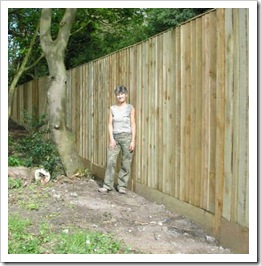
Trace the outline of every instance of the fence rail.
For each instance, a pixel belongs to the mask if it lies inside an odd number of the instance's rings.
[[[67,71],[67,125],[75,134],[75,140],[80,155],[88,162],[89,166],[102,174],[106,164],[106,148],[108,144],[107,122],[109,111],[109,106],[115,102],[113,91],[116,85],[124,84],[129,90],[129,101],[136,107],[137,131],[137,142],[133,165],[132,184],[134,189],[138,183],[213,214],[214,229],[218,231],[222,218],[247,228],[249,227],[248,184],[249,180],[248,167],[248,9],[216,9],[156,36],[148,40],[126,48],[99,59]],[[48,78],[44,77],[18,87],[12,109],[12,118],[22,124],[21,108],[31,111],[34,105],[39,106],[39,113],[48,111],[46,97]]]

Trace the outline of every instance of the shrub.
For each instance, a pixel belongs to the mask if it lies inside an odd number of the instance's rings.
[[[27,167],[41,167],[48,171],[53,176],[64,172],[63,166],[56,146],[50,138],[48,138],[49,131],[48,127],[47,116],[46,114],[40,115],[41,116],[36,115],[36,109],[34,109],[34,113],[30,117],[24,110],[24,120],[29,131],[29,134],[24,138],[20,140],[17,146],[17,151],[23,155],[23,165]]]
[[[15,156],[9,156],[8,159],[8,166],[23,166],[23,161],[19,158]]]

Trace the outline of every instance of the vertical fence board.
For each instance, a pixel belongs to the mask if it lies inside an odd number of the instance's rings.
[[[144,94],[142,98],[142,130],[142,145],[143,149],[142,164],[142,173],[144,180],[144,184],[150,186],[150,179],[148,176],[148,159],[150,155],[151,157],[150,151],[148,147],[148,138],[150,133],[150,129],[148,128],[149,112],[148,103],[149,105],[149,99],[148,97],[150,92],[147,83],[148,76],[147,72],[148,64],[147,43],[143,43],[142,45],[141,56],[143,59],[141,62],[141,67],[143,70],[141,78],[141,91],[144,91]]]
[[[190,107],[191,103],[191,64],[190,59],[191,55],[191,51],[190,47],[191,43],[191,33],[190,24],[186,24],[185,26],[184,24],[184,43],[185,47],[184,64],[185,70],[184,68],[185,75],[184,88],[184,98],[185,96],[184,105],[185,103],[184,112],[185,110],[184,119],[185,119],[184,123],[185,123],[184,127],[185,132],[184,139],[184,145],[185,151],[184,149],[184,153],[185,164],[184,162],[185,172],[184,170],[185,176],[183,177],[185,180],[185,191],[184,200],[185,202],[189,202],[189,195],[191,186],[190,183],[190,164],[191,142],[191,111]]]
[[[169,164],[169,152],[168,154],[169,146],[167,133],[169,129],[170,118],[169,117],[168,104],[169,90],[168,85],[169,87],[168,80],[168,60],[170,56],[169,54],[168,47],[168,39],[166,34],[164,37],[163,35],[163,78],[162,83],[163,103],[162,110],[165,118],[163,121],[163,133],[162,137],[163,149],[163,159],[162,180],[163,184],[162,188],[163,192],[168,193],[169,193],[170,185],[170,177],[168,176],[169,168],[171,167]]]
[[[176,195],[175,194],[176,179],[175,172],[175,144],[177,136],[176,127],[176,97],[175,80],[176,74],[175,76],[176,71],[175,54],[175,32],[174,30],[170,31],[168,37],[168,41],[169,43],[173,43],[173,47],[169,47],[168,51],[169,55],[168,80],[168,87],[169,91],[168,104],[169,122],[170,121],[168,128],[168,135],[167,133],[168,139],[167,139],[169,146],[168,144],[169,162],[169,170],[168,174],[170,181],[170,188],[168,194],[172,196]],[[169,134],[171,131],[173,133]]]
[[[88,88],[89,102],[88,100],[89,106],[89,117],[91,117],[91,121],[88,123],[89,141],[89,148],[88,146],[89,152],[89,157],[88,157],[91,162],[94,162],[94,155],[95,151],[94,146],[94,139],[96,136],[94,130],[94,92],[93,75],[94,77],[93,68],[94,63],[88,65],[88,78],[89,76],[88,82],[89,80]]]
[[[83,91],[84,87],[83,84],[83,76],[82,78],[83,72],[83,68],[81,65],[78,70],[79,74],[79,90],[79,98],[78,102],[77,119],[79,123],[78,123],[77,127],[79,134],[79,138],[77,142],[78,146],[79,155],[82,157],[83,157],[83,116],[82,118],[83,112]]]
[[[185,201],[186,201],[186,176],[187,172],[185,171],[186,167],[186,156],[185,158],[186,152],[185,138],[186,132],[185,115],[187,114],[185,113],[186,101],[185,85],[186,75],[185,54],[185,50],[186,34],[184,26],[183,28],[180,28],[180,44],[181,42],[180,49],[181,47],[180,54],[181,58],[180,69],[180,74],[181,102],[181,112],[180,119],[181,135],[180,166],[180,200]]]
[[[208,39],[209,59],[208,57],[209,62],[208,77],[208,87],[204,88],[210,90],[210,104],[209,127],[210,125],[209,134],[209,138],[210,143],[209,150],[209,170],[208,193],[208,210],[213,212],[215,208],[215,183],[216,173],[215,169],[216,153],[215,154],[216,148],[216,118],[217,114],[216,109],[217,80],[217,69],[216,64],[221,52],[219,51],[217,54],[217,40],[216,17],[216,13],[209,13],[209,32]]]
[[[217,59],[217,84],[216,97],[217,101],[216,124],[217,122],[216,131],[216,162],[215,166],[216,168],[215,173],[216,178],[215,181],[215,195],[214,226],[214,235],[218,236],[220,232],[221,221],[222,217],[223,201],[223,195],[224,173],[224,156],[225,126],[224,128],[225,122],[225,64],[225,40],[224,33],[225,35],[224,24],[224,10],[220,8],[217,12],[217,22],[218,26],[217,37],[217,48],[219,52]]]
[[[206,16],[203,18],[204,24],[203,43],[202,47],[203,51],[202,73],[203,85],[203,94],[202,92],[203,99],[202,106],[203,110],[202,123],[202,165],[203,169],[202,178],[202,190],[201,207],[204,209],[208,209],[208,195],[209,173],[209,162],[210,158],[209,154],[210,138],[210,95],[208,75],[209,66],[209,62],[208,58],[210,57],[210,53],[209,49],[210,49],[208,42],[209,30],[209,18],[210,17]]]
[[[240,111],[239,96],[240,81],[239,72],[239,60],[240,56],[239,49],[239,37],[236,30],[238,27],[238,22],[239,18],[238,14],[238,10],[233,10],[233,22],[234,40],[234,51],[233,55],[234,67],[233,77],[234,93],[233,117],[233,152],[232,150],[233,158],[233,175],[232,184],[231,207],[231,221],[237,221],[237,215],[238,211],[237,207],[238,195],[238,189],[239,167],[239,154],[238,150],[239,144],[239,129],[240,131],[239,124],[240,118],[238,115]]]
[[[195,191],[194,206],[200,206],[200,199],[202,191],[201,192],[202,169],[201,167],[202,163],[202,119],[202,81],[201,70],[202,62],[202,18],[198,18],[196,21],[196,26],[195,33],[196,31],[195,41],[196,45],[195,50],[195,60],[196,64],[195,75],[195,110],[196,114],[195,123],[195,153],[194,155],[196,159],[195,166],[195,180],[196,178],[195,187]]]
[[[180,198],[181,186],[181,177],[182,179],[181,172],[181,75],[179,74],[181,69],[181,59],[179,55],[181,54],[181,42],[180,31],[180,27],[177,27],[175,30],[176,39],[175,43],[176,41],[175,47],[176,47],[175,51],[176,59],[175,57],[176,70],[174,74],[175,74],[176,78],[175,85],[174,83],[176,94],[176,103],[175,101],[176,109],[176,122],[175,129],[176,133],[175,150],[175,164],[174,162],[175,170],[175,177],[176,181],[175,186],[175,196],[176,198]]]
[[[163,191],[163,180],[162,176],[163,162],[163,158],[161,155],[163,152],[163,136],[164,132],[163,123],[163,95],[162,91],[163,89],[163,85],[161,81],[163,78],[163,52],[162,54],[163,48],[163,35],[161,34],[157,36],[156,42],[157,40],[156,49],[156,71],[157,91],[156,114],[158,120],[156,132],[156,155],[157,173],[157,177],[158,181],[157,190]]]
[[[239,51],[240,55],[239,62],[239,80],[240,84],[239,99],[239,104],[240,108],[239,113],[240,120],[239,143],[239,165],[238,198],[238,214],[237,221],[241,224],[245,225],[246,223],[245,218],[247,198],[247,192],[248,188],[247,184],[248,166],[247,167],[248,161],[248,123],[248,70],[248,41],[247,30],[248,28],[247,17],[245,9],[239,9],[239,26],[238,30],[239,38]]]
[[[82,119],[82,135],[83,133],[82,140],[82,156],[83,158],[87,158],[87,147],[88,143],[87,142],[88,135],[87,124],[89,119],[90,121],[90,118],[87,113],[87,105],[88,107],[87,100],[87,89],[86,74],[87,70],[86,69],[86,65],[83,65],[82,68],[82,106],[83,104],[82,111],[82,115],[81,113]]]
[[[129,95],[129,99],[130,103],[138,102],[137,101],[137,91],[136,86],[137,74],[135,70],[136,68],[137,60],[137,56],[136,51],[137,51],[135,46],[129,48],[129,86],[130,90]],[[134,154],[132,166],[131,179],[131,189],[134,190],[136,189],[136,175],[133,173],[137,173],[138,171],[137,167],[136,152]],[[137,146],[135,142],[135,150]],[[134,106],[136,112],[136,106]]]
[[[141,89],[142,83],[141,79],[142,75],[141,61],[143,60],[141,53],[141,49],[142,47],[140,43],[137,47],[137,64],[135,70],[137,78],[135,87],[137,92],[137,99],[135,109],[136,107],[136,131],[137,129],[136,136],[136,146],[135,151],[137,172],[136,173],[136,181],[140,183],[144,183],[144,176],[142,170],[142,156],[144,152],[144,148],[142,144],[143,140],[143,131],[142,127],[143,115],[142,108],[143,110],[143,99],[146,97],[145,94],[140,93]]]
[[[233,147],[232,143],[233,137],[233,94],[234,96],[233,87],[233,73],[234,65],[233,54],[234,50],[233,45],[234,42],[232,28],[233,27],[232,22],[232,9],[226,9],[225,16],[225,42],[226,48],[225,53],[226,63],[225,67],[226,79],[225,89],[226,87],[225,96],[225,139],[224,146],[225,144],[224,159],[224,180],[223,203],[223,215],[226,219],[230,220],[230,216],[231,206],[230,202],[232,191],[232,177],[233,179],[232,170],[233,160],[232,151]]]
[[[190,23],[191,29],[190,27],[191,32],[190,49],[191,52],[190,57],[191,67],[190,71],[191,79],[191,91],[190,96],[191,100],[190,107],[191,135],[191,138],[189,155],[190,167],[190,174],[189,197],[189,203],[194,205],[195,203],[195,191],[196,183],[198,183],[198,178],[196,175],[195,166],[199,158],[195,157],[196,151],[196,129],[197,131],[196,124],[196,92],[197,88],[196,87],[197,83],[196,85],[197,60],[196,55],[197,55],[196,48],[196,22],[195,20]]]
[[[154,140],[155,124],[154,109],[154,105],[153,100],[154,102],[155,87],[153,83],[154,79],[152,75],[146,80],[148,92],[147,101],[148,110],[147,117],[147,123],[145,124],[149,125],[147,138],[148,152],[149,155],[147,159],[147,167],[146,165],[148,172],[152,174],[148,180],[149,181],[148,185],[153,188],[154,188],[155,178],[155,170],[153,169],[155,165],[156,164],[152,162],[155,157],[154,144],[153,138]],[[154,72],[152,57],[152,47],[153,43],[151,37],[148,41],[148,44],[146,48],[147,54],[147,60],[146,64],[147,64],[146,72],[148,73],[152,73]]]

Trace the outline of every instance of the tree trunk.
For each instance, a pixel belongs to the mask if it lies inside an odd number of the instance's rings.
[[[50,84],[48,91],[49,121],[50,127],[54,141],[56,144],[67,175],[70,176],[77,172],[84,169],[82,160],[77,152],[73,136],[66,128],[66,71],[64,61],[64,54],[68,41],[72,24],[76,13],[76,9],[66,9],[64,16],[60,24],[60,29],[56,40],[52,40],[50,31],[52,10],[50,9],[42,9],[40,31],[41,44],[47,60],[49,70]]]

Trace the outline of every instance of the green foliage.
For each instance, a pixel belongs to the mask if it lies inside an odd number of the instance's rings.
[[[149,35],[153,35],[161,32],[176,26],[194,17],[207,11],[209,9],[205,8],[159,8],[161,9],[155,8],[150,8],[146,10],[147,14],[147,34]]]
[[[15,156],[9,156],[8,159],[8,166],[14,167],[17,166],[21,166],[23,165],[23,161],[19,158]]]
[[[143,30],[144,12],[137,8],[96,8],[90,9],[78,9],[74,25],[73,26],[71,38],[69,40],[65,58],[66,68],[72,68],[82,64],[106,55],[122,48],[143,40],[146,36]]]
[[[39,205],[37,203],[33,202],[28,202],[25,207],[26,207],[27,210],[38,210],[39,209]]]
[[[43,114],[39,115],[38,110],[36,106],[34,106],[33,109],[32,114],[30,114],[25,110],[23,110],[24,123],[27,127],[29,131],[33,132],[37,131],[41,131],[43,134],[47,133],[45,134],[49,133],[49,130],[47,129],[43,129],[43,126],[47,125],[47,114]]]
[[[124,47],[135,44],[181,23],[208,10],[207,8],[78,8],[76,17],[66,51],[65,56],[65,64],[67,69],[69,69],[116,51]],[[41,10],[34,8],[26,8],[22,9],[10,8],[8,12],[8,25],[9,65],[8,69],[9,73],[9,84],[14,76],[27,50],[32,36],[41,15]],[[32,79],[42,76],[48,75],[48,68],[46,60],[42,59],[40,62],[27,70],[18,81],[20,85]],[[56,39],[60,26],[60,22],[63,16],[65,9],[61,8],[53,8],[52,13],[51,34],[53,39]],[[39,39],[37,39],[31,56],[28,65],[33,65],[40,56],[42,52]]]
[[[8,64],[9,62],[8,71],[8,82],[10,85],[28,50],[31,39],[35,30],[40,17],[40,9],[34,8],[9,8],[8,11]],[[39,37],[38,37],[34,46],[27,65],[27,69],[19,80],[18,84],[22,84],[34,78],[48,74],[47,69],[44,65],[42,59],[37,65],[30,69],[30,68],[34,63],[40,56],[42,52],[41,50]]]
[[[11,189],[18,189],[22,187],[22,183],[21,179],[17,178],[16,179],[8,177],[8,188]]]
[[[10,135],[8,135],[8,145],[9,147],[13,145],[14,143],[13,137]]]
[[[107,234],[103,234],[99,232],[89,231],[84,232],[84,231],[77,229],[70,229],[71,233],[67,229],[59,233],[52,231],[50,225],[44,221],[37,227],[34,223],[34,234],[29,232],[30,226],[32,226],[32,222],[28,219],[22,219],[16,215],[9,215],[8,226],[9,233],[8,246],[8,254],[41,254],[45,253],[58,254],[112,254],[127,253],[129,252],[120,242],[116,241],[112,235]]]
[[[32,167],[36,166],[38,167],[42,167],[46,170],[52,175],[59,172],[63,171],[62,164],[55,145],[51,140],[45,139],[42,132],[34,132],[20,142],[20,144],[18,148],[20,152],[26,155],[24,165],[27,167]]]
[[[60,174],[64,174],[63,166],[56,146],[51,139],[48,138],[49,130],[47,126],[47,115],[45,114],[38,116],[36,108],[32,113],[34,114],[30,115],[24,111],[24,115],[26,126],[29,130],[29,134],[22,139],[18,141],[18,144],[16,146],[16,150],[20,155],[24,159],[15,158],[9,157],[10,162],[18,165],[22,165],[28,167],[41,167],[48,171],[53,176]]]

